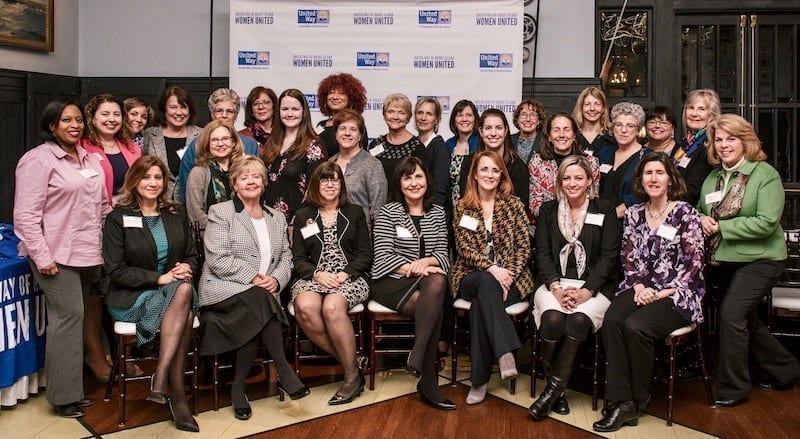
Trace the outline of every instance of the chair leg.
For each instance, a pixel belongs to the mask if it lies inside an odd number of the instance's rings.
[[[705,360],[702,343],[701,333],[699,325],[696,330],[697,344],[697,348],[699,356],[700,363],[703,376],[706,393],[709,406],[714,406],[714,398],[709,376]]]
[[[460,315],[460,313],[457,309],[454,313],[454,321],[452,338],[451,349],[451,386],[456,388],[457,384],[457,367],[458,349],[459,345],[458,340],[458,322]]]
[[[670,342],[669,365],[669,371],[668,394],[668,401],[666,425],[670,426],[672,425],[674,405],[674,389],[676,373],[676,348],[674,340]]]
[[[104,397],[104,401],[108,402],[110,400],[114,382],[117,377],[118,370],[119,366],[119,357],[118,359],[119,351],[118,353],[119,345],[113,353],[112,360],[112,365],[111,370]]]
[[[600,342],[600,333],[599,331],[595,333],[595,346],[592,381],[593,388],[592,392],[592,410],[597,411],[598,407],[599,385]]]
[[[192,378],[192,385],[193,407],[194,413],[196,416],[199,412],[199,335],[198,331],[192,330],[192,358],[193,356],[192,365],[193,369]]]
[[[300,329],[299,324],[295,318],[293,322],[294,330],[294,360],[295,372],[299,377],[300,373],[300,359],[301,355],[300,346],[301,346],[300,339]]]
[[[117,342],[119,357],[118,363],[119,363],[118,377],[119,399],[119,416],[118,420],[121,427],[125,424],[126,387],[125,375],[126,373],[126,345],[124,336],[117,336]]]
[[[531,398],[535,398],[536,392],[536,372],[537,350],[537,346],[538,332],[534,323],[532,328],[531,343],[531,368],[530,395]]]
[[[213,410],[218,412],[219,406],[219,360],[218,355],[214,354],[213,357],[212,373],[213,387]]]
[[[377,340],[376,338],[378,325],[377,323],[376,316],[372,313],[370,313],[370,327],[371,331],[370,335],[371,339],[370,348],[370,371],[369,375],[370,377],[369,390],[374,392],[375,386],[375,378],[376,366],[375,362],[376,356],[375,352]]]

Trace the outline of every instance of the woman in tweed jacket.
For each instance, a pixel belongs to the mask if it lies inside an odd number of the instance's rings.
[[[416,377],[421,377],[417,389],[423,401],[436,409],[453,410],[457,407],[439,390],[436,364],[437,356],[437,346],[441,328],[443,299],[446,291],[446,274],[449,267],[447,230],[444,209],[440,206],[432,204],[433,189],[429,172],[421,160],[414,156],[404,158],[397,164],[391,183],[390,202],[382,207],[377,217],[374,230],[375,238],[374,261],[372,276],[374,282],[373,297],[376,301],[405,315],[415,319],[415,342],[406,365],[406,370]]]
[[[266,177],[266,167],[258,157],[246,156],[234,162],[230,169],[231,187],[235,196],[229,201],[213,205],[209,210],[205,239],[206,258],[199,288],[201,310],[201,355],[213,355],[236,350],[234,379],[231,394],[235,417],[241,420],[249,419],[252,412],[244,391],[246,378],[260,343],[264,343],[278,370],[278,386],[289,394],[292,399],[299,399],[311,393],[297,377],[286,359],[282,326],[288,324],[287,318],[277,299],[282,289],[288,284],[293,266],[287,231],[287,224],[282,214],[260,203]]]
[[[528,266],[530,248],[525,207],[520,199],[512,194],[513,186],[503,160],[494,151],[484,150],[475,154],[470,168],[465,194],[456,207],[454,215],[455,240],[458,255],[452,273],[452,291],[472,303],[470,311],[471,343],[471,377],[472,385],[466,401],[468,405],[484,401],[493,361],[498,358],[502,379],[515,377],[517,372],[512,351],[522,346],[510,318],[505,312],[505,307],[525,299],[533,290],[533,279]]]

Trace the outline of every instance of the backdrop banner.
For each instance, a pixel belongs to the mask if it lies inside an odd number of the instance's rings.
[[[432,96],[440,101],[444,109],[439,132],[446,138],[451,135],[448,125],[451,106],[461,99],[471,99],[481,111],[490,108],[498,108],[510,116],[522,95],[523,0],[401,1],[320,0],[316,1],[276,0],[230,0],[230,86],[242,96],[242,107],[250,88],[260,85],[273,89],[278,95],[287,88],[299,88],[308,100],[315,124],[325,118],[318,110],[317,91],[319,82],[328,75],[341,72],[352,74],[361,80],[367,89],[368,101],[364,114],[369,135],[375,137],[388,131],[382,116],[382,101],[389,94],[399,92],[408,96],[413,104],[419,97]],[[413,116],[408,129],[414,133]],[[242,110],[238,124],[242,127]]]

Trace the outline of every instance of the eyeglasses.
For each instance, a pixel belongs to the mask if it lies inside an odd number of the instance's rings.
[[[255,107],[259,107],[264,106],[262,107],[267,107],[272,105],[272,101],[270,100],[261,100],[253,102],[252,106]]]
[[[324,178],[320,179],[320,184],[323,185],[337,185],[340,183],[340,179],[336,178]]]
[[[613,125],[614,129],[622,130],[624,128],[628,130],[636,130],[639,128],[638,125],[634,124],[626,124],[619,122],[614,122]]]
[[[532,119],[530,120],[538,119],[538,113],[534,113],[519,113],[518,119],[522,120],[523,119]]]
[[[210,144],[228,144],[232,139],[232,137],[228,136],[224,136],[226,137],[216,138],[210,138],[209,141]]]
[[[216,108],[213,110],[213,114],[218,115],[224,114],[231,115],[235,115],[237,112],[235,110],[229,109]]]
[[[498,176],[502,174],[502,170],[495,168],[482,167],[478,169],[479,174],[487,175]]]
[[[646,124],[650,127],[663,126],[667,126],[671,125],[671,121],[664,119],[649,119]]]

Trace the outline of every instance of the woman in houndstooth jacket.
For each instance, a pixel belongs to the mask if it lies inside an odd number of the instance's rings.
[[[278,385],[295,400],[306,396],[311,392],[300,381],[286,359],[282,326],[288,324],[287,318],[277,299],[281,291],[288,284],[293,265],[285,218],[278,212],[260,203],[266,177],[266,167],[258,157],[246,156],[233,163],[230,169],[231,186],[235,196],[229,201],[210,206],[205,237],[206,258],[199,288],[201,311],[201,355],[212,355],[236,350],[234,380],[231,391],[231,398],[236,419],[249,420],[252,412],[245,393],[245,380],[260,343],[263,342],[278,369],[279,378]]]

